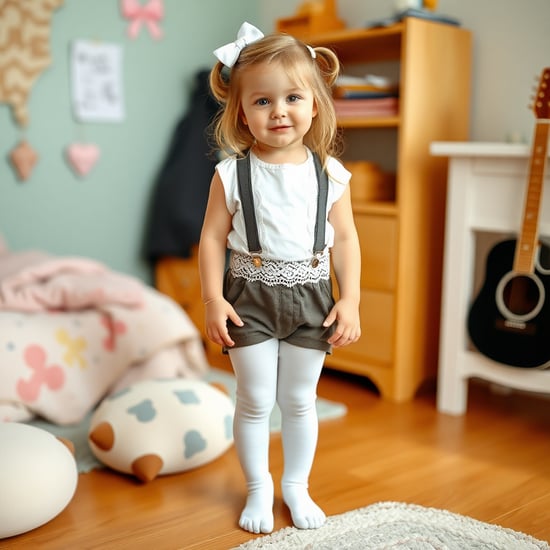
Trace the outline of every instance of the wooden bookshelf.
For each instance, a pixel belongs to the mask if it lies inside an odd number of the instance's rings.
[[[369,144],[378,139],[381,131],[392,133],[390,157],[395,165],[385,168],[396,175],[396,201],[370,201],[353,205],[362,248],[362,337],[357,343],[334,351],[326,360],[327,367],[366,376],[377,386],[382,396],[397,401],[410,400],[424,381],[435,375],[437,366],[446,182],[446,163],[430,155],[429,146],[432,141],[460,141],[468,139],[469,127],[471,58],[472,39],[469,31],[455,26],[408,17],[402,22],[387,28],[340,30],[309,38],[310,45],[329,47],[337,53],[346,74],[354,70],[366,72],[372,66],[375,73],[383,66],[399,78],[399,115],[388,117],[339,118],[344,134],[345,152],[353,150],[353,160],[379,161],[380,152]]]

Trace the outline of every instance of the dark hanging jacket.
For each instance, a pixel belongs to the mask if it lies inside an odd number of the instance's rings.
[[[209,91],[208,70],[202,70],[196,74],[195,86],[187,112],[177,125],[168,151],[154,186],[146,232],[145,253],[147,259],[152,263],[165,256],[189,257],[193,246],[198,243],[207,202],[210,184],[217,160],[212,152],[212,142],[208,134],[208,129],[219,107]]]

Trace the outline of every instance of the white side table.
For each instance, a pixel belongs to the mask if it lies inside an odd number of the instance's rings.
[[[470,344],[466,325],[469,308],[474,296],[474,272],[476,265],[476,235],[486,233],[519,233],[528,175],[529,146],[517,144],[462,142],[435,142],[431,144],[431,155],[449,157],[449,163],[441,321],[437,400],[437,408],[441,412],[457,415],[464,414],[467,406],[468,380],[475,377],[520,390],[550,393],[550,370],[540,370],[516,368],[500,364],[475,351]],[[550,173],[545,176],[539,231],[541,235],[550,235]],[[485,271],[485,257],[477,259],[482,263]]]

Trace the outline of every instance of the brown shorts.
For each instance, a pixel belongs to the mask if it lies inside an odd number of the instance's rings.
[[[244,323],[241,328],[228,320],[228,330],[236,348],[256,344],[274,338],[285,341],[296,346],[330,352],[331,348],[327,341],[334,331],[334,327],[323,327],[323,322],[335,303],[333,298],[331,280],[322,280],[318,283],[297,284],[289,288],[283,285],[269,286],[259,281],[248,281],[241,277],[234,277],[228,269],[225,276],[224,287],[224,296],[233,306]]]

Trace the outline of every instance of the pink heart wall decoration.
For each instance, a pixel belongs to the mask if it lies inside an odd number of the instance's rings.
[[[93,144],[87,144],[73,143],[67,147],[66,153],[68,162],[77,175],[83,176],[87,175],[96,163],[100,154],[99,148]]]

